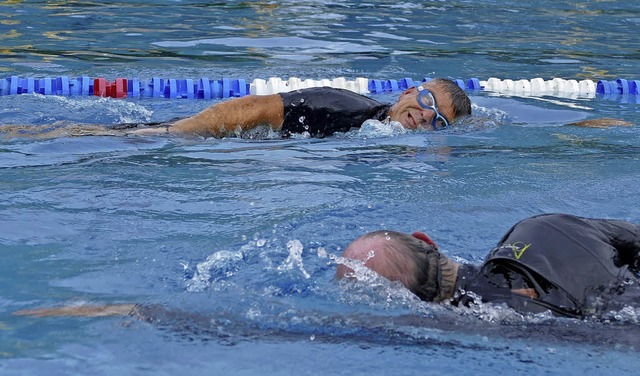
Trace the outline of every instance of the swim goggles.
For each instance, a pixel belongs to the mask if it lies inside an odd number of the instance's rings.
[[[434,111],[435,115],[432,120],[431,125],[434,130],[438,130],[443,129],[449,126],[449,121],[438,111],[436,101],[432,93],[421,85],[417,86],[418,94],[417,99],[418,103],[421,107],[425,109]]]

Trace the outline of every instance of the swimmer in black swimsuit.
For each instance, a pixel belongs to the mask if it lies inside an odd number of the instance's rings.
[[[481,266],[461,265],[440,254],[436,245],[427,235],[418,232],[411,235],[388,231],[379,231],[363,235],[350,244],[343,254],[345,258],[365,261],[364,265],[390,280],[399,281],[423,300],[468,305],[479,299],[486,302],[503,302],[519,312],[539,312],[549,310],[560,316],[575,317],[597,316],[608,311],[622,309],[625,305],[640,306],[640,226],[621,221],[583,218],[564,214],[548,214],[528,218],[513,226],[489,254]],[[354,277],[353,270],[344,265],[338,265],[337,278]]]
[[[391,281],[398,281],[424,301],[442,302],[468,306],[480,300],[486,302],[505,303],[519,312],[540,312],[548,310],[557,315],[569,317],[599,316],[613,310],[619,310],[627,306],[640,307],[640,226],[621,221],[583,218],[564,214],[545,214],[525,219],[512,227],[489,254],[481,266],[456,263],[440,253],[437,246],[426,234],[418,232],[411,235],[383,230],[366,234],[353,241],[342,254],[345,259],[362,261],[364,265]],[[133,315],[144,319],[153,316],[148,307],[131,304],[120,305],[56,307],[20,311],[15,314],[38,316],[74,316],[95,317],[119,315]],[[353,270],[345,264],[338,264],[336,278],[357,278]]]
[[[122,124],[111,127],[61,122],[41,127],[35,126],[12,125],[0,127],[0,138],[31,138],[46,139],[59,137],[148,135],[171,134],[188,136],[217,137],[237,136],[260,126],[267,126],[270,130],[279,131],[285,138],[295,134],[307,133],[314,137],[322,137],[360,127],[366,120],[395,121],[408,129],[423,129],[432,130],[444,128],[452,124],[456,118],[471,114],[471,102],[465,92],[451,80],[437,78],[403,91],[395,105],[391,105],[347,90],[325,87],[302,89],[290,92],[270,95],[250,95],[217,103],[195,115],[187,118],[151,124]]]
[[[405,129],[418,129],[435,130],[449,127],[457,118],[471,114],[471,102],[463,90],[451,80],[437,78],[403,92],[396,103],[391,105],[350,91],[326,87],[303,89],[285,93],[269,95],[252,95],[220,102],[191,117],[150,124],[122,124],[110,127],[62,122],[41,126],[10,125],[0,127],[0,139],[27,138],[47,139],[60,137],[149,135],[170,134],[189,136],[216,137],[237,136],[260,126],[266,126],[272,130],[281,132],[283,137],[305,133],[314,137],[322,137],[360,127],[366,120],[393,121],[400,123]],[[575,126],[592,127],[631,126],[629,122],[613,119],[593,119],[570,124]]]
[[[419,86],[408,89],[401,94],[397,102],[393,105],[382,103],[368,97],[345,90],[325,87],[304,89],[286,93],[270,95],[252,95],[218,103],[189,118],[176,121],[167,128],[149,127],[132,131],[136,134],[155,134],[168,132],[174,134],[194,134],[206,137],[224,137],[250,130],[261,125],[266,125],[276,131],[281,131],[285,137],[295,133],[307,132],[313,137],[322,137],[360,127],[364,121],[371,119],[397,121],[408,129],[439,129],[448,126],[458,117],[471,114],[471,103],[465,92],[452,81],[445,79],[434,79]]]

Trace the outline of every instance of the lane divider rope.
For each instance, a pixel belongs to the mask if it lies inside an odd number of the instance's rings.
[[[118,98],[146,97],[176,99],[220,99],[245,96],[251,94],[265,95],[291,91],[306,88],[327,86],[349,90],[362,94],[377,94],[401,91],[431,79],[425,77],[420,81],[413,81],[410,77],[397,80],[383,80],[360,78],[349,80],[342,77],[331,79],[316,80],[293,77],[286,80],[276,77],[267,80],[256,79],[251,82],[241,79],[211,79],[207,78],[189,79],[168,79],[156,77],[146,80],[135,78],[116,78],[113,82],[103,78],[78,77],[73,79],[66,76],[40,78],[23,78],[16,76],[0,79],[0,96],[9,95],[32,94],[68,96],[92,96]],[[572,98],[593,98],[599,96],[610,98],[618,96],[640,96],[640,80],[617,79],[612,81],[604,80],[597,81],[554,78],[550,80],[539,78],[528,80],[517,80],[493,78],[482,80],[472,78],[467,80],[457,79],[453,81],[466,91],[484,91],[519,96],[554,96]]]

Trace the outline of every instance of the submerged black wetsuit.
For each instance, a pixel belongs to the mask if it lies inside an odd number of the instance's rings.
[[[640,270],[640,226],[621,221],[590,219],[561,214],[548,214],[525,219],[511,228],[491,252],[480,267],[464,265],[459,269],[454,303],[468,304],[470,291],[481,296],[484,301],[505,302],[514,309],[527,312],[538,312],[548,309],[559,315],[577,317],[600,313],[608,310],[621,308],[626,304],[640,306],[640,292],[638,274]],[[512,293],[511,289],[534,288],[539,297],[533,299]]]
[[[314,137],[321,137],[330,135],[336,132],[346,132],[353,128],[359,128],[365,120],[373,119],[382,121],[386,119],[390,105],[372,99],[347,90],[324,87],[299,90],[280,94],[283,100],[284,108],[284,122],[282,128],[283,136],[287,137],[294,133],[302,133],[307,132]]]

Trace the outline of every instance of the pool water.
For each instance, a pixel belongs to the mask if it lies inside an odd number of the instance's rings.
[[[623,219],[639,224],[640,132],[638,97],[593,98],[517,97],[473,92],[474,117],[444,132],[401,132],[375,123],[356,131],[327,138],[195,139],[168,137],[65,137],[44,140],[22,139],[0,140],[0,373],[4,375],[46,374],[147,375],[214,373],[234,375],[273,374],[493,374],[507,371],[522,374],[638,374],[639,312],[632,308],[613,313],[603,321],[580,321],[541,316],[522,316],[504,307],[487,305],[473,310],[451,309],[419,301],[405,290],[371,275],[353,286],[332,280],[337,256],[355,236],[380,228],[427,232],[447,255],[477,264],[514,222],[542,212],[565,212],[584,216]],[[418,2],[372,1],[231,1],[214,3],[201,1],[0,1],[1,76],[41,77],[48,76],[222,78],[265,79],[269,77],[400,79],[406,77],[497,78],[638,79],[640,43],[634,34],[640,24],[640,5],[627,1],[531,2],[477,0]],[[71,122],[110,126],[125,122],[163,121],[196,113],[214,101],[141,98],[121,100],[98,98],[24,95],[0,97],[0,127],[24,125],[39,129],[62,127]],[[11,315],[16,310],[45,306],[138,303],[157,308],[160,323],[124,318],[26,318]],[[567,123],[593,118],[618,118],[636,126],[601,129],[571,127]],[[392,103],[399,94],[387,93],[375,97]]]

